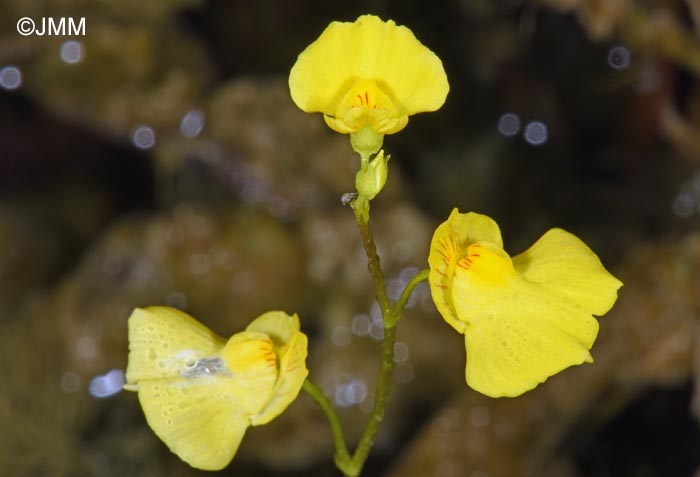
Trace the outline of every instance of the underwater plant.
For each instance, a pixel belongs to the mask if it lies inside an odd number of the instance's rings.
[[[309,394],[327,416],[333,436],[336,466],[346,476],[360,476],[384,416],[391,385],[397,329],[404,309],[417,284],[428,281],[435,306],[448,324],[464,335],[467,354],[466,383],[475,390],[492,397],[521,395],[567,367],[593,361],[590,352],[599,330],[595,316],[606,314],[616,301],[621,282],[607,272],[596,255],[577,237],[558,228],[546,232],[530,249],[512,258],[504,250],[499,228],[493,219],[473,212],[462,214],[456,210],[435,230],[426,267],[410,279],[396,301],[390,300],[370,224],[370,203],[380,194],[388,178],[389,158],[382,149],[384,135],[400,132],[413,114],[438,110],[444,103],[450,88],[440,58],[418,41],[409,28],[365,14],[352,23],[334,22],[300,55],[289,76],[290,97],[304,112],[321,113],[330,129],[349,136],[351,147],[361,156],[355,179],[356,191],[343,197],[354,212],[384,327],[379,371],[371,414],[354,450],[350,451],[337,413],[319,386],[306,376],[307,337],[300,331],[300,318],[277,311],[265,313],[227,341],[184,313],[168,307],[136,308],[129,319],[129,358],[126,389],[136,391],[149,425],[174,453],[193,467],[210,470],[223,468],[232,460],[248,426],[264,425],[282,413],[302,390]]]

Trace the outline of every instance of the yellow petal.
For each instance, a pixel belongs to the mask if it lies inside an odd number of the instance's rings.
[[[295,314],[291,316],[281,311],[271,311],[263,314],[251,322],[246,329],[247,331],[263,333],[269,336],[273,341],[276,347],[284,346],[300,328],[299,317]]]
[[[447,220],[437,228],[431,242],[430,251],[428,259],[430,267],[429,280],[432,298],[438,310],[445,320],[459,332],[465,332],[466,321],[455,312],[452,295],[452,287],[455,268],[457,264],[466,254],[469,246],[476,243],[488,243],[496,247],[502,247],[502,241],[498,225],[491,219],[484,215],[473,213],[462,214],[455,208]]]
[[[467,356],[466,381],[473,389],[492,397],[517,396],[533,388],[551,376],[571,366],[593,361],[589,352],[597,334],[599,324],[590,314],[521,279],[515,279],[498,294],[494,293],[490,296],[490,301],[482,300],[472,306],[469,312],[480,314],[481,318],[464,333]]]
[[[256,425],[265,424],[282,413],[297,396],[308,373],[305,362],[307,355],[307,338],[300,330],[299,318],[296,314],[291,316],[279,311],[264,313],[248,326],[247,330],[265,333],[274,341],[279,363],[279,374],[272,393],[272,398],[259,413],[251,417],[251,424]]]
[[[182,311],[168,307],[149,307],[145,309],[136,308],[128,319],[129,339],[129,354],[126,375],[127,386],[133,388],[140,380],[180,376],[184,368],[203,358],[217,356],[225,344],[225,340]]]
[[[598,258],[583,242],[573,235],[561,229],[551,229],[526,251],[513,258],[514,266],[523,278],[576,305],[591,314],[600,316],[606,313],[613,305],[617,298],[617,291],[623,284],[605,269]]]
[[[444,102],[449,88],[442,64],[438,57],[418,41],[410,30],[391,21],[385,22],[373,15],[363,15],[354,23],[332,22],[317,40],[301,53],[290,74],[289,82],[292,99],[305,112],[324,112],[328,125],[341,133],[355,132],[368,123],[378,132],[389,134],[404,128],[410,114],[437,110]],[[354,103],[359,96],[359,104]]]
[[[272,396],[274,386],[278,376],[277,361],[273,342],[267,335],[259,332],[246,331],[233,335],[226,345],[221,355],[229,370],[233,373],[232,386],[232,391],[236,393],[243,408],[251,415],[258,413],[268,403]]]
[[[178,456],[193,467],[205,470],[216,470],[224,468],[233,458],[249,424],[249,417],[231,390],[232,377],[220,375],[187,378],[183,377],[140,381],[138,394],[140,402],[149,425],[159,438]]]
[[[305,362],[307,355],[307,338],[302,332],[296,332],[284,350],[280,360],[280,374],[274,389],[272,398],[264,409],[258,414],[251,417],[251,425],[257,425],[265,424],[283,412],[297,397],[304,381],[309,374]]]

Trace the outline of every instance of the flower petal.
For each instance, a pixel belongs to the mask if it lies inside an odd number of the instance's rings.
[[[402,109],[401,114],[412,114],[425,111],[434,111],[444,103],[449,87],[441,61],[436,55],[418,41],[406,26],[398,26],[392,21],[384,22],[374,15],[363,15],[355,23],[333,22],[324,30],[321,36],[301,53],[291,71],[289,81],[292,100],[305,112],[322,112],[328,115],[334,115],[340,103],[357,79],[368,79],[377,81],[379,87],[394,99]]]
[[[482,393],[492,397],[517,396],[533,388],[551,376],[571,366],[593,361],[589,351],[599,330],[597,320],[580,308],[520,278],[516,278],[507,286],[491,294],[488,300],[482,298],[474,302],[469,312],[478,314],[482,317],[465,331],[465,342],[467,353],[466,379],[469,386]]]
[[[526,251],[512,259],[514,266],[524,279],[545,289],[567,300],[591,314],[600,316],[606,313],[613,305],[617,298],[617,291],[623,284],[605,269],[598,258],[580,239],[561,229],[552,229],[546,233]]]
[[[224,468],[232,460],[249,425],[249,417],[230,388],[233,378],[229,376],[215,375],[196,378],[175,378],[139,381],[138,396],[148,424],[158,437],[178,456],[193,467],[205,470],[218,470]]]
[[[305,362],[307,355],[307,338],[302,332],[296,332],[290,340],[288,345],[283,349],[280,360],[280,367],[279,378],[274,388],[272,398],[264,409],[258,414],[251,417],[252,426],[265,424],[283,412],[298,395],[304,381],[309,374]]]
[[[127,386],[133,386],[141,380],[179,376],[186,365],[203,358],[217,356],[225,344],[225,340],[184,312],[170,307],[155,306],[143,309],[135,308],[128,320],[129,357],[126,374]]]
[[[479,242],[486,242],[502,248],[502,241],[498,225],[490,218],[484,215],[473,213],[460,214],[456,207],[447,220],[437,228],[431,242],[428,260],[430,266],[429,283],[433,300],[444,319],[459,332],[463,333],[466,325],[464,315],[460,316],[455,310],[452,291],[455,268],[459,260],[464,256],[469,245]]]
[[[273,394],[273,389],[278,377],[277,366],[277,359],[273,343],[267,334],[250,331],[244,331],[231,337],[224,349],[222,356],[228,368],[233,374],[232,389],[236,394],[242,405],[250,415],[256,414],[267,405]]]

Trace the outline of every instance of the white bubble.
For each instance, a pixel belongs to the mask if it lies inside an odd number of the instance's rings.
[[[84,58],[84,46],[81,41],[72,40],[68,40],[61,45],[60,52],[60,56],[61,60],[68,64],[75,64],[81,62]]]
[[[155,143],[155,133],[153,129],[148,126],[142,125],[137,127],[133,130],[132,137],[132,141],[135,146],[139,148],[144,150],[149,149],[153,147]]]
[[[79,390],[80,386],[80,379],[76,372],[66,372],[62,377],[60,383],[61,389],[66,393],[73,393]]]
[[[537,146],[542,145],[546,143],[548,139],[548,133],[547,126],[543,123],[539,121],[532,121],[527,124],[524,131],[523,135],[525,139],[529,144]]]
[[[399,363],[407,361],[409,357],[409,349],[407,344],[403,342],[396,342],[394,346],[394,362]]]
[[[621,70],[627,68],[630,63],[630,54],[629,50],[625,46],[617,45],[610,48],[608,52],[607,61],[609,65],[613,68],[617,70]]]
[[[369,333],[371,324],[370,319],[366,314],[357,315],[353,318],[351,327],[354,334],[358,336],[365,336]]]
[[[195,109],[197,110],[192,110],[186,113],[183,117],[180,124],[180,131],[182,135],[188,138],[193,138],[200,134],[204,126],[205,122],[204,114],[201,110]]]
[[[334,399],[337,405],[341,407],[349,407],[363,402],[367,395],[367,387],[365,383],[362,379],[354,379],[348,383],[340,384],[335,388]]]
[[[351,339],[351,333],[350,329],[346,326],[338,326],[333,329],[332,334],[332,339],[333,343],[337,346],[346,346],[350,343]]]
[[[104,398],[109,397],[120,392],[125,384],[125,376],[123,371],[118,369],[114,369],[104,374],[94,377],[91,381],[89,387],[89,392],[93,397],[100,398]]]
[[[520,119],[517,114],[511,113],[505,113],[499,118],[498,123],[498,130],[502,135],[507,136],[512,136],[516,135],[519,131],[521,126]]]
[[[4,66],[0,71],[0,87],[7,90],[13,90],[17,89],[21,86],[22,82],[22,76],[21,72],[19,68],[15,66]]]

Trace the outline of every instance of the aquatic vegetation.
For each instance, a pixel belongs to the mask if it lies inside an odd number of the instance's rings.
[[[438,227],[432,240],[429,257],[430,271],[429,282],[434,302],[445,321],[465,336],[467,354],[466,381],[473,389],[493,397],[520,395],[567,367],[593,361],[589,352],[598,334],[598,323],[592,315],[602,315],[608,312],[615,302],[622,283],[605,270],[597,256],[577,237],[561,229],[553,229],[547,232],[525,252],[512,258],[504,250],[499,227],[490,217],[470,212],[462,215],[455,208],[447,221]]]
[[[416,286],[428,280],[433,300],[445,320],[464,336],[468,355],[465,380],[475,390],[492,397],[520,395],[566,367],[592,361],[590,352],[599,328],[594,315],[603,315],[614,305],[621,282],[606,271],[595,254],[580,239],[560,229],[551,229],[528,250],[512,259],[504,250],[499,228],[492,219],[475,213],[461,214],[456,209],[434,234],[428,259],[429,269],[418,270],[402,284],[403,290],[390,296],[370,224],[370,206],[388,181],[389,157],[381,148],[384,136],[404,129],[411,114],[436,110],[444,103],[449,87],[440,59],[417,40],[409,28],[365,14],[352,23],[333,22],[299,57],[289,76],[291,98],[304,112],[323,112],[326,124],[339,133],[350,135],[351,147],[360,155],[354,193],[345,194],[342,202],[352,208],[373,284],[382,324],[380,366],[371,413],[354,450],[349,450],[338,414],[323,390],[308,378],[306,369],[307,341],[297,317],[274,311],[263,315],[226,341],[181,311],[164,307],[136,309],[129,320],[130,355],[125,388],[137,392],[149,425],[171,450],[192,466],[203,469],[222,469],[233,458],[248,427],[267,423],[285,410],[303,388],[327,415],[335,447],[334,463],[346,477],[361,474],[384,416],[391,387],[396,351],[396,328]]]

